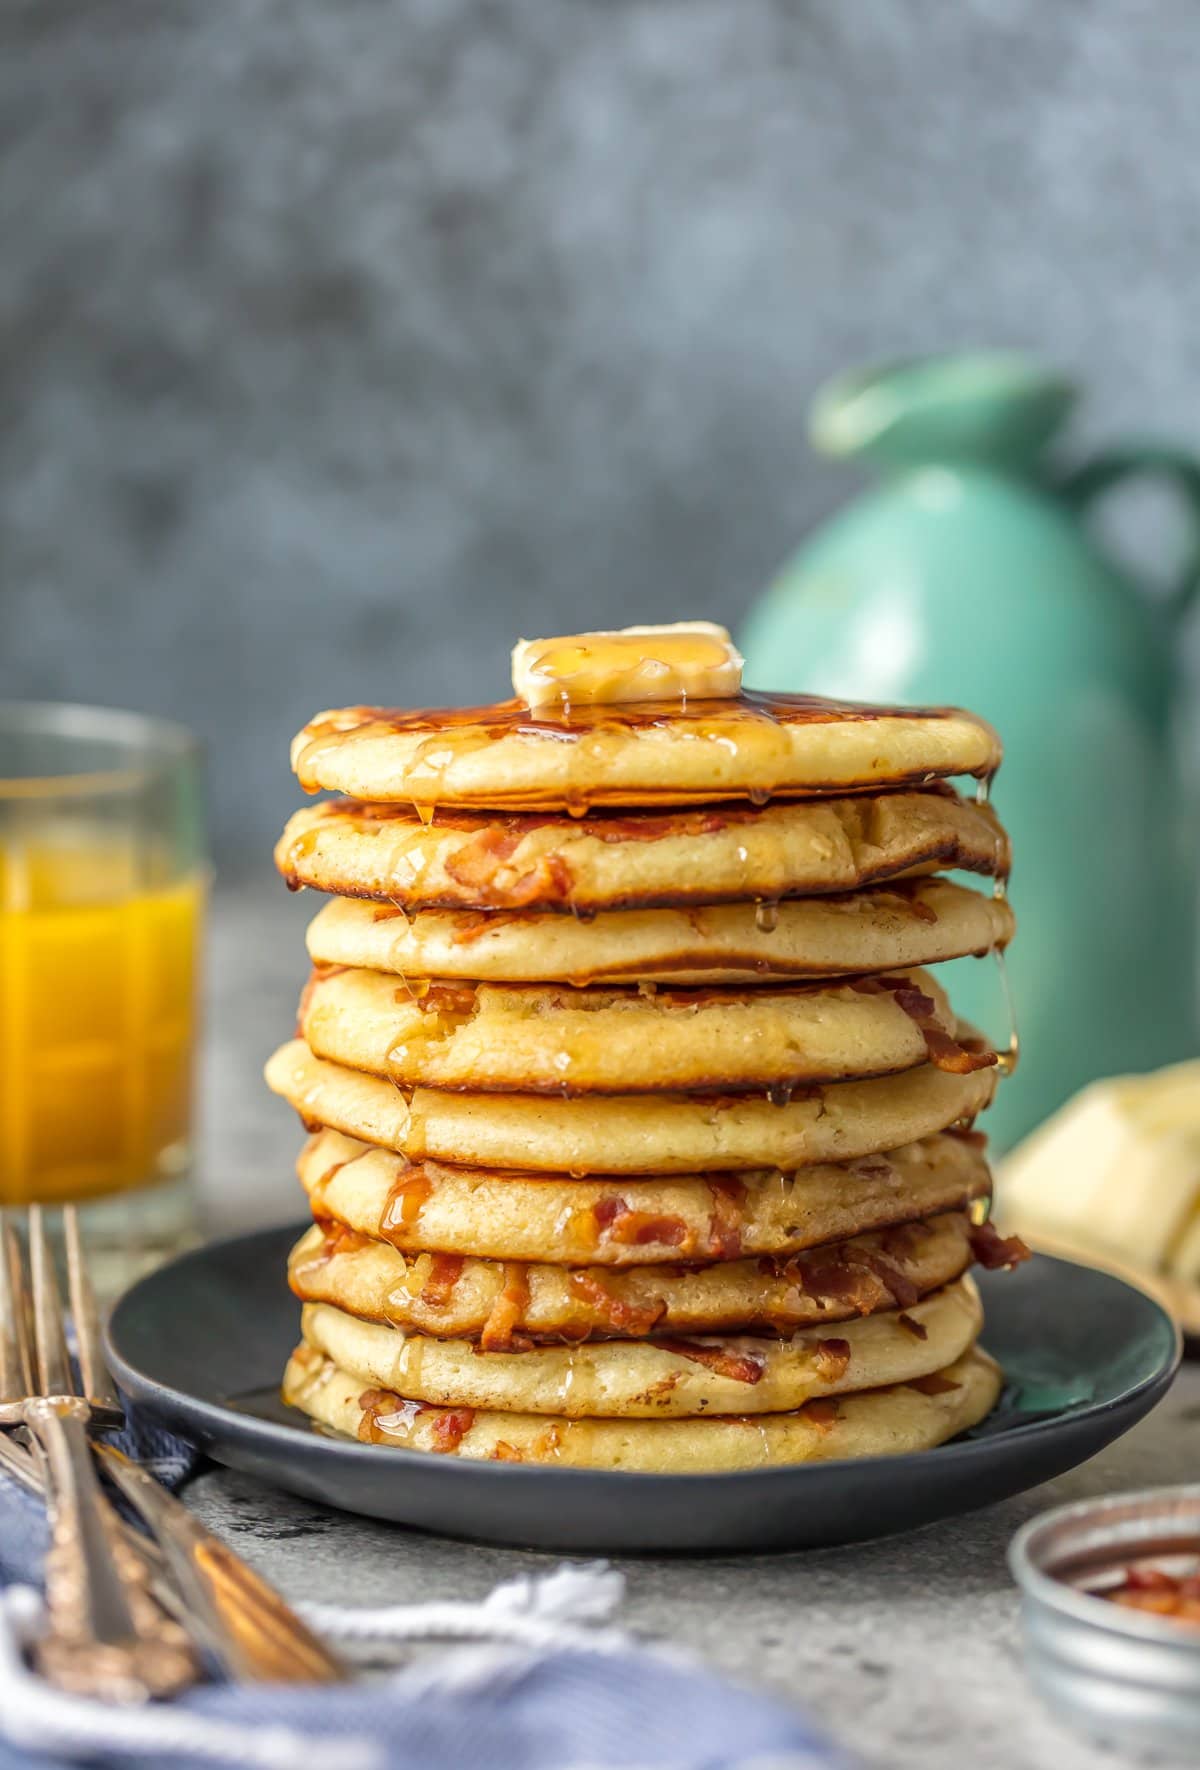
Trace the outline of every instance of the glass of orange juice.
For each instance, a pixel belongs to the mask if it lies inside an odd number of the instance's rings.
[[[198,745],[183,727],[128,712],[27,702],[0,704],[0,1205],[80,1202],[98,1288],[108,1293],[193,1237],[196,1228],[191,1175],[193,1086],[202,920],[208,881]]]

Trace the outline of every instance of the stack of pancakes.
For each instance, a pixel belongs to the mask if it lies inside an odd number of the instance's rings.
[[[645,1471],[733,1469],[928,1448],[975,1424],[996,1402],[1001,1375],[977,1344],[982,1309],[968,1268],[1017,1256],[983,1221],[991,1183],[975,1118],[993,1096],[996,1053],[956,1017],[927,964],[1002,948],[1012,929],[1002,890],[972,891],[940,875],[952,868],[1005,879],[1007,839],[984,798],[959,797],[948,776],[991,777],[1000,755],[989,727],[955,710],[879,710],[788,696],[532,714],[517,702],[463,712],[395,713],[360,707],[318,716],[296,740],[292,761],[305,788],[347,794],[296,814],[276,850],[288,883],[333,893],[308,930],[314,970],[300,1004],[299,1037],[271,1058],[267,1078],[313,1132],[298,1165],[315,1221],[291,1255],[290,1283],[303,1302],[303,1339],[286,1369],[284,1396],[325,1428],[374,1442],[471,1457]]]

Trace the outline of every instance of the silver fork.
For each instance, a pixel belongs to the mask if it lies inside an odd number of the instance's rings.
[[[277,1592],[206,1527],[142,1466],[129,1460],[114,1446],[92,1443],[108,1476],[142,1517],[152,1536],[146,1540],[122,1526],[128,1551],[146,1564],[153,1591],[172,1613],[180,1617],[231,1678],[244,1682],[342,1682],[351,1672],[296,1615]],[[76,1212],[69,1206],[63,1212],[64,1239],[83,1390],[90,1399],[89,1417],[98,1425],[123,1425],[123,1407],[106,1365]],[[18,1245],[9,1228],[7,1257],[12,1307],[6,1309],[0,1292],[0,1397],[4,1396],[3,1334],[5,1321],[26,1319],[28,1290],[23,1284]],[[54,1277],[39,1218],[31,1227],[35,1300],[37,1295],[38,1253],[51,1283]],[[19,1449],[0,1438],[0,1460],[31,1486],[41,1474],[31,1462],[24,1471],[12,1466]],[[18,1335],[12,1351],[13,1379],[31,1338],[26,1332],[24,1351]]]
[[[0,1260],[0,1425],[26,1428],[40,1452],[50,1511],[51,1542],[46,1561],[47,1628],[34,1649],[38,1669],[54,1684],[75,1693],[131,1703],[175,1693],[197,1679],[200,1665],[184,1630],[155,1602],[147,1558],[137,1553],[99,1484],[88,1429],[113,1429],[124,1423],[120,1403],[100,1356],[96,1310],[83,1263],[74,1211],[64,1212],[70,1295],[78,1342],[80,1383],[77,1388],[65,1338],[58,1281],[39,1206],[28,1212],[29,1283],[19,1238],[10,1217],[3,1222],[3,1256]]]

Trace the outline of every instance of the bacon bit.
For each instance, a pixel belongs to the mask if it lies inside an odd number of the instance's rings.
[[[986,1133],[977,1130],[969,1126],[958,1126],[952,1125],[946,1129],[945,1134],[965,1143],[969,1146],[981,1151],[986,1148],[988,1140]]]
[[[897,1317],[898,1324],[920,1341],[926,1341],[928,1337],[928,1331],[925,1325],[904,1312],[900,1312]]]
[[[423,1014],[429,1013],[454,1018],[468,1018],[476,1011],[478,1000],[475,985],[444,982],[429,982],[416,998],[416,1005]],[[396,998],[401,1005],[406,1005],[407,991],[396,991]]]
[[[840,1406],[837,1398],[823,1397],[809,1402],[800,1410],[807,1422],[814,1426],[822,1436],[826,1435],[837,1422],[840,1416]]]
[[[641,1307],[612,1294],[598,1274],[588,1270],[573,1270],[568,1277],[568,1287],[575,1296],[588,1304],[613,1328],[633,1336],[643,1336],[649,1333],[667,1311],[666,1299],[658,1298]]]
[[[466,946],[474,943],[484,932],[506,924],[514,919],[511,915],[495,910],[463,911],[457,913],[450,939],[453,946]]]
[[[506,1441],[501,1440],[497,1442],[489,1454],[490,1460],[495,1460],[513,1463],[519,1463],[525,1461],[522,1453],[515,1447]]]
[[[683,1218],[674,1215],[649,1213],[632,1209],[622,1197],[601,1199],[592,1210],[601,1237],[621,1245],[638,1246],[658,1243],[674,1247],[685,1245],[689,1240],[688,1226]]]
[[[617,1218],[629,1212],[631,1208],[623,1198],[617,1195],[610,1195],[599,1200],[593,1208],[593,1215],[601,1231],[608,1230]]]
[[[1130,1566],[1126,1571],[1123,1582],[1116,1587],[1095,1591],[1094,1595],[1127,1608],[1164,1616],[1189,1624],[1200,1624],[1200,1566],[1187,1575],[1175,1576],[1159,1568]]]
[[[439,1410],[431,1423],[431,1429],[435,1451],[446,1454],[455,1452],[459,1447],[463,1438],[473,1425],[476,1411],[468,1406],[443,1410]]]
[[[1010,1269],[1030,1257],[1030,1249],[1019,1236],[1001,1237],[990,1220],[977,1225],[972,1225],[969,1231],[969,1238],[974,1258],[987,1270]]]
[[[920,1289],[897,1267],[882,1256],[864,1248],[858,1252],[857,1258],[875,1274],[891,1294],[896,1304],[902,1309],[908,1309],[920,1299]]]
[[[755,1385],[762,1379],[764,1362],[751,1356],[727,1352],[718,1347],[705,1347],[686,1340],[660,1339],[654,1342],[660,1349],[702,1365],[717,1375],[731,1380]]]
[[[384,1404],[389,1404],[397,1400],[396,1396],[390,1392],[380,1388],[370,1388],[363,1391],[358,1397],[358,1406],[366,1412],[377,1408]]]
[[[974,1041],[962,1045],[938,1027],[922,1026],[929,1059],[942,1071],[957,1074],[969,1074],[981,1069],[996,1066],[997,1052]]]
[[[373,923],[403,917],[407,923],[408,917],[407,912],[398,905],[391,903],[373,905],[371,912],[371,919]]]
[[[883,1231],[879,1238],[879,1245],[888,1257],[898,1259],[908,1259],[913,1256],[915,1239],[920,1231],[928,1232],[928,1225],[924,1223],[918,1226],[906,1224],[892,1226]]]
[[[909,1381],[906,1386],[928,1396],[936,1396],[950,1393],[962,1386],[957,1382],[949,1379],[941,1372],[933,1372]]]
[[[908,982],[903,986],[892,991],[894,1000],[906,1015],[919,1022],[923,1022],[932,1017],[936,1010],[935,1000]]]
[[[513,1349],[515,1330],[522,1324],[529,1302],[528,1270],[522,1262],[505,1262],[504,1267],[504,1286],[495,1301],[481,1330],[479,1346],[486,1353]]]
[[[914,892],[902,894],[916,920],[931,925],[938,923],[938,917],[934,909]]]
[[[444,1309],[449,1302],[454,1288],[460,1278],[464,1264],[464,1256],[436,1252],[432,1257],[428,1274],[420,1292],[421,1301],[434,1310]]]
[[[324,1238],[321,1253],[314,1258],[321,1261],[327,1261],[342,1253],[355,1252],[370,1245],[372,1238],[339,1221],[332,1219],[317,1219]]]
[[[841,1381],[849,1366],[851,1357],[851,1345],[847,1340],[839,1338],[817,1340],[814,1350],[814,1367],[819,1380],[832,1384]]]
[[[746,1185],[733,1176],[710,1176],[707,1181],[714,1208],[709,1219],[709,1233],[710,1251],[717,1260],[732,1260],[738,1258],[742,1251],[743,1208],[746,1195]]]
[[[818,1302],[843,1307],[864,1316],[876,1310],[887,1293],[878,1277],[858,1262],[849,1258],[839,1250],[832,1254],[798,1255],[784,1262],[782,1275],[791,1282],[798,1283],[803,1293]]]
[[[456,882],[469,888],[485,890],[494,883],[496,874],[511,858],[523,840],[524,831],[505,827],[500,824],[490,824],[453,851],[444,861],[445,870]]]

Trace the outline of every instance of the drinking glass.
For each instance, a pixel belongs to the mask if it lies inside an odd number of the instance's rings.
[[[198,745],[186,730],[167,721],[99,708],[26,702],[0,704],[0,1205],[80,1202],[99,1289],[109,1292],[193,1238],[192,1121],[201,937],[208,882]]]

